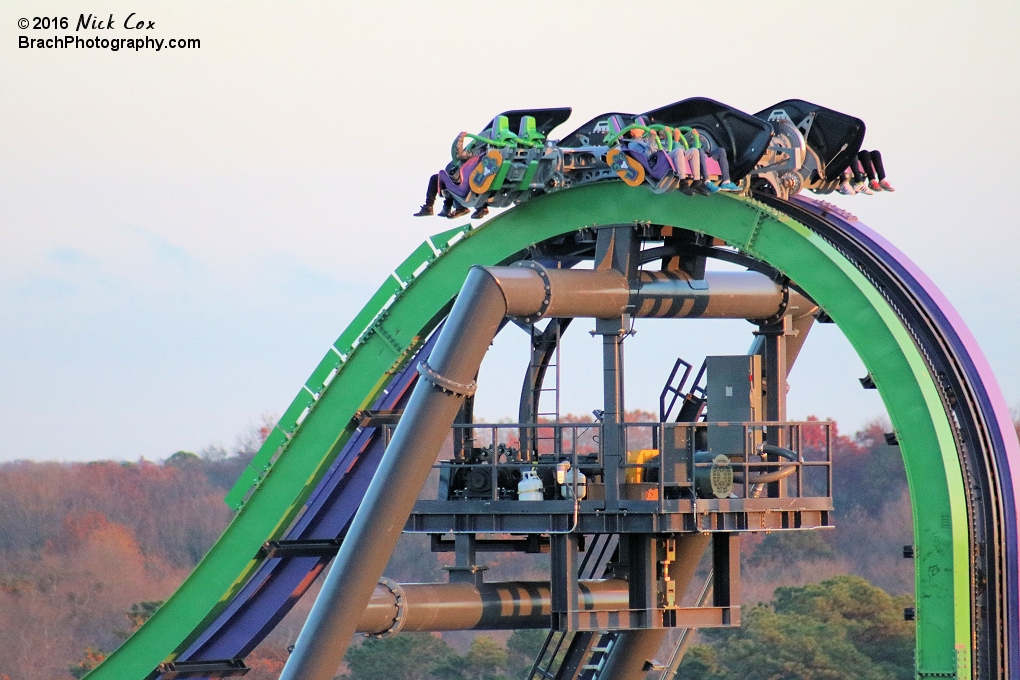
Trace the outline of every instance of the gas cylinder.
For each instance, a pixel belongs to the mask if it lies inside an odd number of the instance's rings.
[[[584,499],[586,495],[586,475],[578,469],[568,467],[563,473],[561,480],[560,492],[563,499],[573,499],[574,487],[574,479],[576,482],[578,499]]]
[[[538,476],[535,470],[524,470],[522,479],[518,484],[518,499],[524,501],[542,501],[544,497],[542,480]]]

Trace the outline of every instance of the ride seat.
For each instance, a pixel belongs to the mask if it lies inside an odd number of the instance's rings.
[[[545,141],[546,137],[537,130],[536,121],[533,116],[522,116],[520,123],[518,137],[524,145],[535,146],[539,146]]]
[[[460,182],[455,181],[445,169],[440,171],[439,178],[441,187],[446,190],[462,199],[467,197],[471,190],[469,183],[469,179],[475,168],[481,160],[483,156],[475,156],[465,161],[460,168]]]
[[[706,156],[705,158],[706,170],[705,174],[710,176],[713,175],[717,176],[721,176],[721,168],[718,162],[714,159],[710,157]]]
[[[496,119],[493,128],[492,139],[501,142],[522,142],[521,138],[510,130],[508,117],[500,115]]]
[[[618,135],[625,126],[622,117],[618,115],[613,115],[608,118],[607,122],[610,134]]]
[[[635,149],[628,149],[627,154],[642,165],[646,172],[646,176],[657,182],[670,173],[676,173],[676,165],[670,155],[664,152],[655,152],[650,160],[644,153]]]

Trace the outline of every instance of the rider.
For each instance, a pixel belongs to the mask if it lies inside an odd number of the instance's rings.
[[[895,191],[891,184],[887,181],[881,154],[878,150],[861,150],[858,154],[858,158],[866,174],[869,181],[869,186],[872,191],[887,191],[891,192]]]
[[[702,174],[701,155],[697,149],[691,148],[683,133],[679,128],[664,128],[659,135],[673,135],[673,153],[674,161],[680,181],[679,189],[689,195],[693,192],[692,188],[697,182],[699,189],[702,185]],[[685,164],[690,169],[690,174],[680,175]]]
[[[730,192],[740,192],[740,187],[731,181],[727,154],[721,146],[717,146],[709,151],[704,148],[700,134],[695,128],[680,128],[684,133],[685,140],[699,152],[703,174],[703,184],[708,193],[715,193],[720,190]],[[707,158],[711,158],[719,164],[720,170],[720,182],[718,186],[708,178],[707,165]]]
[[[446,167],[446,171],[454,181],[460,182],[460,169],[464,162],[482,152],[473,148],[469,143],[464,143],[469,133],[461,131],[456,137],[451,150],[452,160]],[[431,176],[428,183],[425,202],[414,216],[417,217],[433,215],[435,201],[439,191],[439,176],[437,172]],[[468,208],[455,204],[453,196],[448,192],[444,192],[444,205],[439,214],[440,217],[457,218],[469,212]]]
[[[869,195],[879,191],[895,191],[891,184],[887,181],[881,154],[878,150],[860,150],[857,157],[853,159],[844,174],[844,178],[838,188],[839,193],[846,195],[852,195],[856,193],[863,193]]]

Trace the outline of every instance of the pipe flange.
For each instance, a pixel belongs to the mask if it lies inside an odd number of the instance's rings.
[[[536,272],[542,279],[544,286],[544,297],[539,309],[536,313],[527,317],[521,317],[524,322],[531,324],[543,318],[551,303],[551,282],[547,271],[545,267],[539,263],[533,260],[516,262],[513,266],[528,268]]]
[[[386,577],[380,579],[379,584],[387,588],[394,597],[394,602],[397,610],[393,621],[390,627],[385,631],[378,633],[368,633],[364,635],[367,637],[381,639],[392,637],[401,631],[406,620],[406,600],[404,592],[400,584]]]
[[[418,366],[418,372],[431,383],[443,391],[459,397],[470,397],[477,391],[477,382],[474,380],[467,384],[460,383],[452,380],[438,373],[428,365],[427,360],[422,360]]]
[[[783,319],[789,307],[790,297],[790,289],[788,280],[784,280],[782,287],[782,300],[777,311],[774,315],[764,319],[753,320],[752,323],[761,326],[771,326],[780,323]]]

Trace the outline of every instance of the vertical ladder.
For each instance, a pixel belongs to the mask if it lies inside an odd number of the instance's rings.
[[[545,421],[558,424],[560,417],[560,367],[561,337],[563,326],[559,319],[551,318],[544,329],[539,331],[534,324],[530,325],[532,348],[531,359],[529,365],[529,381],[533,385],[532,396],[535,422]],[[562,454],[562,433],[554,427],[536,429],[534,440],[535,451],[545,454]],[[543,451],[542,447],[543,442],[551,442]]]

